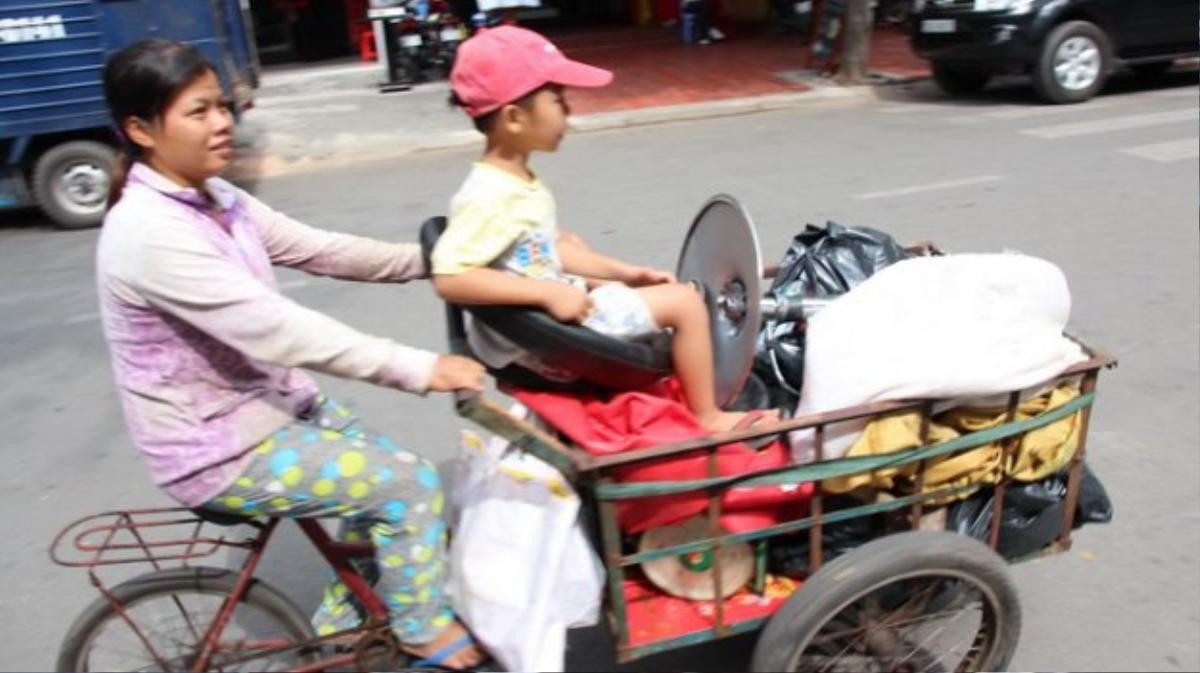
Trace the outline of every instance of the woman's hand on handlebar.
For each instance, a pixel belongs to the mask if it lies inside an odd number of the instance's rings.
[[[482,392],[484,388],[485,367],[473,359],[456,355],[440,355],[435,364],[428,388],[432,391],[439,392],[448,392],[464,390]]]

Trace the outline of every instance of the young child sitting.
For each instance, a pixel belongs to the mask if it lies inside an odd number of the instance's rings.
[[[565,86],[600,87],[613,80],[610,72],[567,59],[551,42],[535,32],[510,25],[482,31],[461,45],[451,77],[454,98],[487,137],[486,150],[450,203],[449,225],[431,255],[435,286],[442,299],[459,304],[527,305],[541,307],[559,321],[577,323],[622,340],[642,338],[664,329],[672,329],[672,360],[690,408],[710,433],[735,428],[748,415],[720,410],[715,400],[713,355],[708,314],[701,296],[691,285],[681,284],[669,273],[622,262],[592,251],[578,236],[558,231],[555,198],[527,165],[531,152],[555,152],[564,136],[569,109],[564,96]],[[494,369],[518,363],[548,378],[564,378],[495,332],[473,321],[467,335],[474,354]]]

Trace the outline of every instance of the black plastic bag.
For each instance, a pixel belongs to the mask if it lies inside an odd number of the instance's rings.
[[[778,296],[799,296],[822,297],[845,293],[881,269],[909,256],[889,234],[867,227],[848,227],[829,221],[824,229],[808,224],[804,231],[795,236],[782,261],[768,293]]]
[[[868,515],[822,525],[822,563],[827,562],[884,534],[885,526],[879,515]],[[805,578],[811,575],[810,560],[811,555],[810,534],[808,530],[794,535],[771,538],[768,548],[768,572],[799,578]],[[826,512],[863,505],[863,503],[845,496],[825,497]]]
[[[880,269],[909,256],[888,234],[868,227],[848,227],[829,221],[824,228],[808,224],[804,231],[795,236],[784,256],[767,294],[773,298],[798,297],[827,297],[843,294],[864,281]],[[803,323],[767,321],[759,335],[754,368],[756,375],[771,387],[773,406],[790,407],[795,405],[803,381],[804,329]]]
[[[1062,473],[1038,482],[1011,485],[1007,490],[1001,515],[1000,534],[997,551],[1006,558],[1012,559],[1036,552],[1052,542],[1059,535],[1064,511],[1068,474]],[[947,529],[987,542],[989,537],[993,514],[994,490],[989,488],[951,506],[947,518]],[[1113,518],[1113,509],[1103,485],[1085,463],[1074,522],[1075,529],[1087,523],[1107,523]]]

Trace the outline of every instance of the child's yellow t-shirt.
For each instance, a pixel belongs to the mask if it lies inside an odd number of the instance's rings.
[[[557,229],[556,203],[552,194],[540,180],[527,180],[486,163],[476,162],[460,189],[451,200],[448,225],[432,252],[432,273],[439,275],[454,275],[478,268],[487,267],[529,277],[571,283],[583,287],[583,279],[564,273],[556,248]],[[473,320],[467,322],[467,336],[472,352],[490,367],[502,368],[520,360],[526,355],[523,350],[495,331]]]
[[[459,190],[451,200],[448,226],[432,252],[433,274],[453,275],[484,266],[535,278],[572,282],[563,270],[555,245],[557,235],[556,204],[553,195],[540,180],[527,180],[486,163],[477,162]]]

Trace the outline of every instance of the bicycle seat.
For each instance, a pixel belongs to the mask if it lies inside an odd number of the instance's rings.
[[[202,520],[206,522],[221,526],[230,526],[246,524],[253,521],[253,517],[212,510],[201,507],[190,508],[190,511]]]
[[[535,356],[551,367],[571,373],[578,381],[567,383],[551,381],[517,365],[488,371],[499,381],[527,389],[542,390],[578,390],[593,387],[620,389],[640,388],[668,375],[672,372],[669,340],[625,341],[606,336],[581,326],[561,323],[541,310],[525,306],[461,306],[447,302],[447,330],[452,353],[471,355],[465,332],[464,312]],[[430,261],[433,248],[447,225],[447,218],[438,216],[425,220],[420,231],[420,241],[427,268],[431,268]]]

